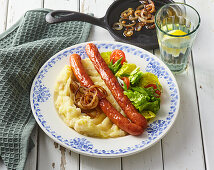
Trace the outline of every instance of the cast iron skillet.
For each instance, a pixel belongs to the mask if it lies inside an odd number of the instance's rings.
[[[121,13],[125,10],[129,8],[134,8],[134,9],[141,4],[138,0],[117,0],[111,4],[106,13],[104,17],[100,18],[98,18],[85,14],[77,12],[71,11],[59,10],[48,13],[46,17],[46,21],[49,23],[58,23],[68,21],[82,21],[97,25],[106,29],[107,29],[114,39],[118,41],[127,43],[135,45],[143,48],[148,50],[158,48],[158,43],[155,29],[149,30],[145,28],[138,32],[135,31],[133,35],[130,37],[124,37],[123,34],[123,30],[119,31],[113,29],[112,26],[115,22],[118,22]],[[162,6],[167,3],[171,3],[174,1],[170,0],[153,0],[153,1],[155,5],[156,11]]]

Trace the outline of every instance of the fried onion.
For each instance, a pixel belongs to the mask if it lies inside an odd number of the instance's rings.
[[[123,25],[119,22],[113,24],[113,29],[118,30],[122,30],[123,29]]]
[[[123,34],[124,34],[125,37],[129,37],[133,35],[133,32],[134,28],[132,27],[130,28],[126,28]]]
[[[152,0],[148,0],[149,4],[147,5],[145,6],[147,7],[145,7],[149,14],[150,13],[156,12],[155,11],[155,6],[153,1]]]
[[[133,8],[129,8],[121,13],[119,21],[113,24],[113,29],[118,30],[122,30],[124,27],[124,31],[123,34],[125,37],[129,37],[133,35],[134,31],[139,31],[145,26],[146,29],[153,29],[155,28],[154,19],[155,6],[153,1],[151,0],[139,0],[139,1],[141,4],[134,10]]]
[[[146,24],[142,22],[138,22],[135,26],[135,31],[140,31],[143,27],[143,26]]]
[[[152,15],[151,19],[147,19],[142,17],[137,18],[142,22],[145,23],[148,23],[153,24],[154,22],[155,17],[153,16]]]
[[[128,8],[128,9],[121,13],[121,18],[125,18],[128,19],[128,17],[134,13],[134,10],[132,8]]]
[[[74,92],[74,101],[75,105],[84,110],[90,110],[96,108],[99,102],[99,100],[107,97],[107,93],[105,89],[103,87],[96,85],[94,85],[89,88],[84,87],[79,85],[74,81],[72,81],[71,84],[71,91]]]
[[[122,25],[122,26],[127,27],[131,27],[135,25],[136,23],[136,21],[134,20],[129,20],[121,18],[120,17],[119,23],[123,24]]]

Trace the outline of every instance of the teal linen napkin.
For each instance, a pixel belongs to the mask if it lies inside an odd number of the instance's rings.
[[[46,23],[45,18],[46,14],[51,10],[44,9],[36,10],[28,11],[17,23],[4,33],[0,35],[0,155],[8,169],[23,169],[31,143],[30,142],[30,135],[35,125],[35,121],[31,111],[30,102],[30,89],[33,80],[40,68],[49,58],[61,50],[72,45],[86,41],[88,37],[91,25],[87,23],[75,21],[56,24],[50,24]]]

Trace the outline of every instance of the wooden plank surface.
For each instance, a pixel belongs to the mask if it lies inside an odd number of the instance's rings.
[[[69,10],[78,11],[79,7],[79,0],[44,0],[44,8],[47,8],[55,10]]]
[[[214,19],[213,21],[214,11],[213,9],[214,5],[214,0],[208,0],[203,4],[197,1],[186,0],[186,2],[194,7],[199,13],[201,17],[201,22],[199,30],[198,35],[194,44],[193,49],[193,57],[195,76],[196,81],[197,95],[199,106],[200,117],[201,121],[202,131],[204,146],[206,165],[208,170],[214,170],[214,149],[213,145],[214,141],[214,131],[213,124],[214,116],[213,112],[214,108],[214,85],[213,81],[214,77],[214,61],[213,54],[212,49],[213,51],[214,35]]]
[[[96,158],[80,155],[80,170],[121,170],[121,158]]]
[[[162,142],[163,158],[163,165],[164,169],[169,170],[174,169],[172,170],[188,169],[197,170],[201,170],[205,169],[204,160],[203,149],[201,137],[201,130],[199,125],[200,123],[198,110],[197,105],[197,97],[195,91],[195,84],[193,68],[192,62],[190,62],[188,70],[181,74],[175,75],[180,91],[181,100],[179,114],[176,121],[174,125],[167,135],[163,138]],[[156,56],[160,56],[159,50],[156,50]],[[182,0],[176,0],[176,2],[185,2]]]
[[[200,170],[204,170],[203,150],[202,145],[201,136],[201,132],[199,124],[199,119],[198,115],[197,102],[194,85],[194,78],[193,74],[192,63],[190,63],[187,71],[181,74],[175,76],[179,87],[181,100],[180,105],[179,114],[176,121],[174,125],[167,135],[162,140],[164,167],[165,170],[178,170],[183,169]]]
[[[7,25],[7,29],[20,19],[20,17],[22,17],[26,11],[33,9],[41,8],[42,6],[41,0],[9,0],[8,9]]]
[[[7,170],[6,166],[4,164],[2,159],[0,159],[0,170]]]
[[[38,166],[37,164],[38,170],[50,170],[54,169],[59,170],[63,170],[67,169],[78,170],[79,168],[79,155],[66,149],[55,142],[50,138],[40,129],[39,134],[39,138],[38,157]]]
[[[7,22],[7,11],[8,7],[7,9],[8,1],[9,0],[0,0],[0,17],[1,15],[0,24],[0,34],[5,31]]]
[[[173,127],[162,141],[163,157],[163,161],[164,169],[169,170],[174,169],[172,170],[188,169],[197,170],[201,170],[205,169],[204,161],[203,156],[203,149],[201,137],[201,130],[199,125],[200,123],[198,109],[197,101],[197,97],[195,91],[195,84],[193,68],[193,64],[191,61],[188,68],[188,70],[181,74],[175,75],[180,91],[181,100],[180,104],[180,108],[178,117]],[[157,50],[155,54],[159,56],[159,50]],[[177,2],[185,2],[182,0],[177,0]]]
[[[25,166],[25,169],[23,170],[36,170],[37,164],[37,151],[38,147],[36,146],[38,146],[37,142],[38,132],[39,127],[37,126],[36,126],[33,131],[31,135],[31,139],[33,140],[34,144],[34,148],[31,148],[33,149],[29,152]]]
[[[95,17],[101,18],[102,16],[103,18],[108,8],[114,0],[80,0],[80,12],[87,13],[93,13]],[[93,25],[89,36],[88,41],[101,41],[105,40],[106,41],[110,41],[115,40],[111,37],[110,33],[103,28]]]
[[[134,155],[122,158],[122,160],[123,170],[141,170],[139,169],[148,170],[163,170],[162,153],[161,146],[161,142],[159,142],[150,148],[144,151]]]

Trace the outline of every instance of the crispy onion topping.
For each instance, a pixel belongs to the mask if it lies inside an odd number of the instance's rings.
[[[121,30],[124,29],[123,35],[126,37],[129,37],[133,35],[134,31],[141,31],[141,29],[145,26],[146,29],[154,29],[155,27],[154,20],[155,6],[153,1],[151,0],[139,0],[139,1],[141,4],[134,10],[133,8],[129,8],[121,13],[119,21],[113,24],[113,29],[117,30]]]
[[[128,8],[128,9],[121,13],[121,18],[126,18],[127,20],[129,16],[133,14],[134,10],[132,8]]]
[[[140,31],[143,27],[143,26],[146,24],[142,22],[138,22],[135,26],[135,31]]]
[[[94,85],[89,88],[84,87],[79,85],[77,82],[73,81],[71,83],[71,90],[74,94],[74,101],[75,105],[84,110],[90,110],[96,108],[99,102],[99,100],[107,97],[107,93],[106,90],[102,87],[98,85]]]
[[[122,23],[118,22],[113,24],[113,29],[118,30],[122,30],[123,28],[123,27]]]
[[[153,15],[150,19],[142,17],[139,17],[139,20],[144,23],[154,24],[152,23],[154,23],[154,19],[155,19]]]
[[[135,13],[134,13],[137,18],[141,16],[141,10],[136,10]]]
[[[98,91],[99,99],[102,99],[107,97],[108,95],[106,90],[102,87],[98,85],[94,85],[90,87],[89,90],[89,91],[93,91],[91,92],[95,91],[93,90]]]
[[[155,8],[154,2],[152,0],[148,0],[149,4],[145,6],[145,7],[149,14],[150,13],[154,13],[156,11]]]
[[[73,93],[74,93],[78,90],[79,86],[76,81],[71,81],[70,88]]]
[[[135,25],[136,23],[136,21],[134,20],[129,20],[122,18],[120,18],[119,23],[123,24],[122,25],[122,26],[127,27],[131,27]]]
[[[129,27],[131,28],[126,28],[123,34],[124,34],[125,37],[129,37],[133,35],[133,33],[134,27]]]

